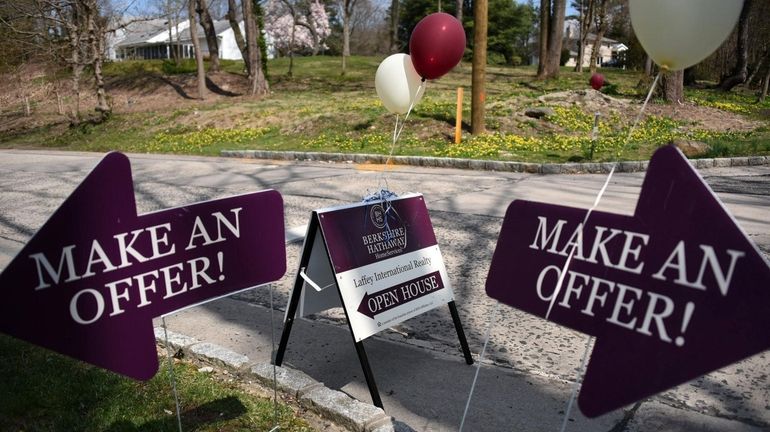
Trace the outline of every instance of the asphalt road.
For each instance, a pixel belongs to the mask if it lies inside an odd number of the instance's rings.
[[[540,424],[545,431],[558,424],[584,351],[586,336],[503,306],[495,312],[493,301],[484,294],[484,284],[505,209],[513,199],[527,199],[586,208],[591,205],[606,176],[602,175],[540,175],[410,167],[397,167],[383,176],[380,167],[348,164],[299,163],[168,156],[131,155],[137,203],[141,213],[268,188],[277,189],[284,197],[287,228],[305,226],[313,209],[358,202],[362,197],[384,186],[397,193],[418,192],[424,194],[473,354],[481,351],[489,321],[493,319],[487,359],[475,397],[484,411],[483,401],[497,398],[501,389],[517,387],[515,400],[502,403],[512,408],[498,424],[476,420],[479,426],[467,430],[500,430],[501,425],[515,425],[517,416],[529,419],[519,430],[534,430],[525,425]],[[633,419],[623,410],[593,421],[575,414],[576,430],[609,430],[620,425],[629,430],[647,430],[651,424],[660,430],[680,430],[683,423],[670,419],[695,416],[705,430],[770,430],[770,352],[763,353],[661,394],[637,408]],[[454,430],[458,424],[457,404],[463,405],[471,376],[470,369],[452,369],[462,362],[448,312],[440,307],[373,338],[370,355],[381,361],[398,346],[407,346],[397,364],[433,360],[453,374],[463,373],[446,392],[452,392],[451,415],[439,402],[410,387],[409,373],[383,385],[387,412],[418,430]],[[4,266],[96,164],[101,154],[7,151],[0,151],[0,268]],[[332,310],[304,323],[292,340],[286,362],[312,375],[315,379],[368,401],[353,352],[337,352],[350,341],[341,310]],[[770,166],[706,169],[700,172],[736,218],[740,225],[766,255],[770,252]],[[224,344],[239,348],[265,341],[265,327],[250,333],[227,318],[237,310],[258,309],[253,325],[268,317],[269,290],[252,290],[211,306],[186,312],[171,328],[200,338],[225,336]],[[644,173],[615,175],[598,209],[632,215]],[[302,243],[293,243],[287,246],[289,272],[275,287],[274,306],[280,310],[286,306]],[[264,345],[246,354],[253,358],[265,350]],[[432,383],[418,385],[444,388],[448,383]]]

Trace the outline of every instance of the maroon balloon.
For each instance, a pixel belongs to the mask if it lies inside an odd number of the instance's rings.
[[[435,79],[447,73],[459,63],[464,53],[466,42],[465,33],[461,23],[454,17],[446,13],[434,13],[422,19],[415,27],[411,34],[409,47],[411,59],[415,69],[423,79]]]
[[[603,75],[598,73],[594,73],[591,77],[589,82],[592,88],[597,91],[601,89],[605,83]]]

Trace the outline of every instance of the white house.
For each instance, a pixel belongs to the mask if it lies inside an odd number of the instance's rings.
[[[181,58],[194,58],[194,50],[189,28],[189,20],[182,21],[175,25],[171,26],[170,35],[168,21],[163,19],[132,22],[114,33],[108,42],[107,54],[111,60],[121,61],[127,59],[167,59],[172,57],[171,48],[177,49]],[[213,21],[218,40],[219,59],[242,60],[242,56],[235,41],[234,33],[228,20]],[[205,57],[209,53],[204,31],[198,23],[198,37],[201,49]],[[242,20],[239,24],[242,33],[244,29]]]
[[[607,65],[619,64],[624,55],[623,53],[628,50],[627,46],[615,40],[609,38],[603,37],[600,42],[599,47],[599,56],[596,60],[597,66],[601,67]],[[580,28],[578,20],[566,20],[564,32],[564,47],[570,50],[570,58],[564,66],[573,67],[577,65],[580,35]],[[594,42],[596,41],[597,35],[593,33],[587,33],[582,62],[584,67],[589,67],[592,61],[595,57],[592,54]]]
[[[597,61],[597,66],[601,67],[610,65],[621,64],[625,53],[629,48],[625,45],[615,40],[603,37],[599,46],[599,57]],[[579,25],[578,20],[565,20],[564,29],[564,33],[563,48],[569,50],[570,57],[564,66],[573,67],[577,64],[580,34]],[[583,56],[583,67],[589,67],[593,57],[592,55],[593,45],[597,35],[589,32],[586,37],[586,44]],[[536,49],[531,56],[531,64],[538,64],[538,53]],[[532,38],[529,42],[535,46],[538,42],[537,38]]]
[[[624,52],[628,50],[627,46],[615,40],[607,38],[602,38],[599,47],[599,57],[595,59],[598,67],[613,65],[618,65],[622,63],[622,57]],[[592,55],[594,42],[596,41],[596,34],[589,33],[586,38],[586,44],[583,55],[583,67],[589,67],[594,56]],[[577,62],[579,47],[578,48],[579,41],[575,39],[570,39],[567,46],[570,51],[570,58],[564,66],[572,67],[576,66]]]

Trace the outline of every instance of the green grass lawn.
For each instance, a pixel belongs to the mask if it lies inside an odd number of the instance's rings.
[[[166,358],[160,358],[161,368],[154,378],[146,382],[139,382],[102,370],[0,334],[0,431],[107,431],[112,432],[177,431],[177,420]],[[272,429],[275,410],[271,399],[253,395],[233,382],[225,382],[207,373],[199,372],[194,365],[178,360],[174,367],[181,404],[183,430],[188,431],[266,431]],[[280,431],[311,431],[309,424],[297,416],[291,407],[281,404],[278,413]]]
[[[588,161],[592,147],[595,161],[647,159],[656,148],[676,138],[700,140],[713,146],[707,157],[770,154],[769,101],[759,105],[753,96],[745,93],[727,93],[706,89],[687,89],[687,98],[691,103],[756,123],[755,128],[709,130],[681,119],[652,115],[645,118],[629,138],[629,132],[647,88],[640,84],[639,72],[610,69],[601,70],[608,82],[604,89],[606,95],[626,101],[604,110],[602,114],[598,138],[592,140],[593,109],[589,106],[564,104],[555,107],[552,115],[540,120],[522,116],[525,109],[545,105],[537,98],[556,92],[588,89],[588,73],[578,74],[564,67],[560,79],[537,82],[534,67],[488,66],[486,85],[486,134],[475,136],[469,134],[471,64],[464,63],[444,77],[428,83],[426,93],[409,118],[394,153],[400,155],[423,155],[540,162]],[[118,109],[108,122],[98,125],[86,125],[75,128],[36,127],[19,134],[0,136],[0,147],[46,147],[76,150],[218,155],[222,149],[248,149],[375,153],[390,153],[395,116],[386,112],[376,96],[373,79],[380,57],[350,57],[347,71],[343,76],[339,57],[295,57],[292,76],[288,75],[289,60],[285,58],[269,61],[271,94],[259,100],[247,97],[221,98],[205,102],[180,101],[138,112],[126,112]],[[113,79],[129,80],[151,75],[188,73],[195,68],[190,61],[176,68],[160,61],[111,63],[104,72]],[[464,140],[459,146],[453,143],[457,87],[464,87],[463,111]],[[223,69],[231,73],[241,73],[242,62],[224,62]]]

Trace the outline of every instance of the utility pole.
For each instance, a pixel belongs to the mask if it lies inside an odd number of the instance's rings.
[[[474,39],[472,65],[472,93],[471,116],[471,133],[475,135],[480,134],[485,132],[485,90],[484,85],[487,60],[487,41],[488,19],[488,0],[474,0]]]

